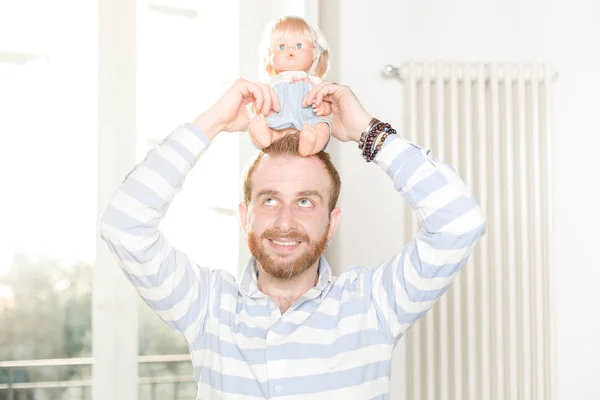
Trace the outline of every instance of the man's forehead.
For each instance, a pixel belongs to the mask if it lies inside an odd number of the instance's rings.
[[[274,155],[270,154],[264,154],[257,168],[257,172],[260,169],[267,172],[277,171],[283,168],[293,171],[301,172],[307,169],[322,170],[322,174],[326,174],[325,168],[322,162],[315,156],[302,157],[298,155],[286,154],[278,154]]]
[[[278,191],[285,194],[296,194],[297,192],[316,191],[324,195],[324,192],[330,189],[330,180],[327,171],[321,161],[315,157],[307,157],[279,155],[275,156],[264,156],[254,172],[252,179],[252,187],[255,194],[263,190],[267,190]]]

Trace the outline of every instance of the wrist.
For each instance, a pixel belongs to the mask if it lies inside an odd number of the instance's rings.
[[[372,118],[368,125],[367,125],[360,138],[358,146],[359,150],[362,150],[362,157],[368,162],[372,162],[383,145],[388,136],[392,134],[396,134],[396,132],[389,123],[381,122],[376,118]]]
[[[373,119],[371,115],[365,113],[364,115],[360,117],[357,121],[357,127],[359,128],[350,134],[350,139],[358,144],[364,132],[370,130],[370,125]]]
[[[208,111],[199,115],[192,123],[195,126],[199,129],[211,140],[212,140],[216,137],[218,133],[222,131],[223,127],[221,123],[214,117]]]

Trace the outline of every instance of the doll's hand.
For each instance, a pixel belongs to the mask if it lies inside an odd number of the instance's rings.
[[[331,114],[332,112],[332,107],[330,102],[324,101],[318,106],[313,106],[313,111],[319,116],[326,116]]]

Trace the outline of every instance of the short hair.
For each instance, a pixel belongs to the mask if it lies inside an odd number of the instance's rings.
[[[299,132],[286,133],[287,134],[275,141],[268,147],[260,150],[258,154],[249,165],[244,173],[242,190],[243,190],[244,201],[247,206],[250,203],[252,191],[252,175],[260,163],[263,159],[265,155],[273,156],[290,155],[301,157],[298,153],[299,137]],[[331,160],[330,154],[324,151],[321,151],[313,156],[317,158],[322,162],[331,180],[331,186],[329,202],[329,213],[336,207],[340,192],[341,186],[341,180],[338,172]]]

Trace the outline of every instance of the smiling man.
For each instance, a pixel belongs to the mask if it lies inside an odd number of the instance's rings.
[[[327,153],[322,152],[310,157],[298,157],[299,134],[287,134],[260,153],[248,168],[243,184],[244,200],[240,205],[240,215],[250,250],[258,267],[258,288],[276,302],[282,314],[303,294],[316,285],[318,274],[319,259],[336,229],[341,211],[336,207],[341,185],[340,178]]]
[[[246,107],[250,102],[267,117],[280,108],[277,96],[269,86],[240,79],[208,110],[191,123],[181,125],[129,173],[109,203],[100,220],[100,232],[125,273],[145,302],[173,329],[182,334],[191,351],[198,391],[197,399],[388,399],[392,351],[401,336],[437,302],[468,258],[473,247],[485,229],[485,221],[473,197],[452,168],[437,161],[425,149],[398,136],[390,126],[369,116],[349,87],[323,82],[313,88],[304,99],[304,107],[328,102],[333,112],[332,133],[337,140],[357,142],[365,161],[372,161],[390,176],[392,184],[414,210],[422,226],[417,236],[405,245],[399,243],[399,252],[375,268],[352,266],[336,278],[322,253],[337,228],[341,210],[336,206],[340,190],[340,178],[327,153],[321,152],[301,158],[298,153],[299,144],[308,138],[290,132],[261,151],[248,169],[243,184],[244,198],[239,207],[241,221],[252,255],[239,281],[216,266],[200,266],[169,243],[158,227],[191,169],[220,131],[245,132],[251,121]],[[364,203],[377,207],[377,198]]]

